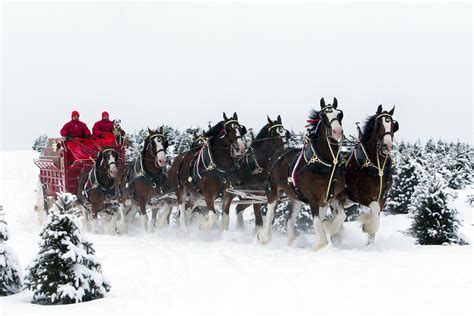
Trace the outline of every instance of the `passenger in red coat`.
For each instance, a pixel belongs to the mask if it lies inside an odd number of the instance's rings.
[[[91,134],[86,124],[80,121],[79,120],[79,114],[77,111],[73,111],[71,115],[71,121],[65,124],[61,130],[60,132],[61,136],[66,137],[67,141],[73,138],[89,138]]]
[[[94,124],[93,129],[93,135],[98,138],[104,138],[105,134],[110,134],[114,132],[114,126],[113,121],[110,121],[108,112],[104,111],[102,114],[102,120],[99,121]],[[119,131],[123,135],[126,133],[122,130]]]

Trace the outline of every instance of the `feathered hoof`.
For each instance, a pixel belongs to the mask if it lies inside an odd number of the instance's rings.
[[[315,252],[319,251],[323,249],[327,246],[327,243],[315,243],[313,247],[313,249]]]
[[[288,236],[287,245],[289,247],[291,247],[294,243],[296,239],[297,238]]]
[[[167,220],[166,219],[162,220],[164,219],[160,219],[156,220],[154,227],[155,226],[157,229],[161,229],[165,228],[169,225]]]
[[[205,217],[202,221],[200,225],[200,229],[204,231],[208,231],[212,229],[214,226],[216,222],[216,215],[212,212],[210,211]]]
[[[268,233],[263,230],[260,230],[257,234],[257,239],[259,240],[260,244],[264,245],[268,243],[271,239],[271,233],[272,232]]]
[[[178,237],[182,238],[184,239],[189,237],[189,235],[190,235],[188,230],[186,229],[181,229],[183,228],[179,229],[178,233]]]

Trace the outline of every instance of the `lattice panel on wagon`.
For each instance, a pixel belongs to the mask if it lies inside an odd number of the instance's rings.
[[[39,158],[41,159],[35,160],[35,164],[39,167],[40,171],[40,180],[44,187],[44,192],[46,196],[55,196],[56,192],[65,191],[65,181],[64,172],[56,166],[53,162],[53,160],[49,159]]]

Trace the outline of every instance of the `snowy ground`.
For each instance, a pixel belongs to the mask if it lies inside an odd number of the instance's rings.
[[[102,260],[104,270],[112,285],[112,289],[105,299],[80,304],[61,306],[40,306],[29,304],[33,293],[26,291],[0,300],[0,315],[25,314],[33,315],[145,314],[165,315],[174,314],[292,315],[297,314],[324,315],[328,314],[349,315],[445,315],[472,314],[472,246],[415,246],[413,240],[403,234],[411,222],[407,216],[382,216],[380,232],[375,245],[367,247],[358,223],[346,223],[346,237],[343,245],[337,248],[331,246],[315,254],[310,247],[314,236],[301,236],[293,248],[286,247],[286,237],[275,234],[270,245],[262,246],[255,242],[250,224],[244,232],[233,229],[221,236],[215,231],[203,233],[193,228],[189,239],[179,239],[174,228],[147,234],[132,232],[130,236],[90,235],[98,255]],[[16,252],[24,268],[36,254],[39,229],[36,214],[32,211],[38,171],[32,160],[36,154],[30,151],[18,152],[0,152],[0,204],[4,204],[11,235],[9,244]],[[465,203],[466,195],[474,193],[473,188],[459,192],[456,204],[464,221],[462,232],[468,239],[473,240],[472,209]]]

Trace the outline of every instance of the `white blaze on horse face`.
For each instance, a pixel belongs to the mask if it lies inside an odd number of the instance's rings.
[[[159,165],[157,166],[163,167],[165,164],[166,160],[166,156],[164,150],[163,150],[164,148],[161,142],[155,137],[154,140],[156,147],[157,153],[155,158],[155,162]]]
[[[111,153],[110,153],[108,158],[109,172],[110,176],[113,178],[115,178],[117,174],[118,168],[117,170],[115,155]]]
[[[329,122],[331,122],[331,135],[333,139],[339,142],[342,140],[342,128],[341,123],[337,119],[337,115],[341,112],[336,109],[332,109],[332,112],[325,112]]]
[[[241,137],[240,128],[240,126],[236,124],[235,123],[234,127],[237,139],[236,140],[238,147],[236,151],[237,156],[238,155],[242,155],[245,151],[245,145]]]
[[[392,122],[390,118],[386,116],[381,118],[383,123],[384,131],[384,133],[391,133],[389,134],[385,134],[383,138],[383,143],[386,147],[388,151],[391,151],[393,146],[393,142],[392,138],[391,131]]]
[[[283,142],[283,147],[284,149],[288,148],[288,142],[286,130],[282,127],[278,127],[277,131]]]

